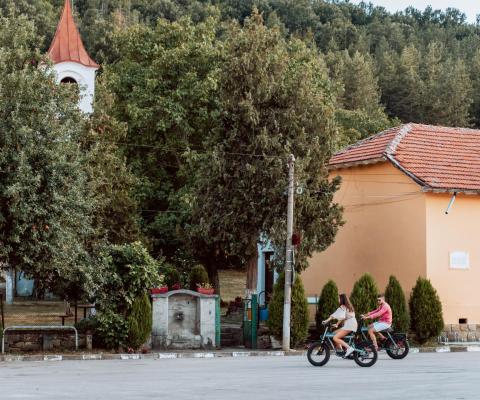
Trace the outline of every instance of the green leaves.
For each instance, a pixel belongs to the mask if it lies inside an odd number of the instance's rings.
[[[377,286],[373,278],[370,274],[366,273],[355,282],[352,292],[350,296],[350,300],[355,310],[356,315],[359,316],[367,313],[376,309],[377,307],[377,301],[378,291]]]
[[[299,275],[297,275],[292,286],[291,311],[291,321],[290,325],[291,329],[291,346],[294,348],[304,342],[307,337],[309,320],[308,311],[308,303],[305,294],[303,284]],[[268,307],[269,313],[268,326],[271,333],[278,338],[282,338],[283,326],[284,287],[285,281],[284,273],[281,273],[274,287],[273,295]]]
[[[393,318],[393,329],[397,332],[408,332],[410,325],[410,319],[404,292],[398,280],[394,276],[390,276],[388,285],[385,291],[385,300],[390,306],[392,310]]]
[[[333,280],[329,280],[322,289],[320,296],[318,300],[318,306],[315,318],[317,330],[321,332],[324,328],[321,323],[334,313],[339,306],[339,295],[337,286]]]
[[[428,339],[437,337],[441,332],[444,326],[442,311],[442,304],[436,291],[429,280],[424,278],[419,277],[411,293],[409,304],[412,330],[415,332],[417,340],[421,343],[425,343]]]
[[[286,162],[291,152],[297,157],[296,177],[299,182],[306,182],[306,191],[296,199],[296,221],[305,238],[297,254],[297,266],[301,269],[306,267],[307,256],[331,244],[340,220],[340,208],[331,202],[338,183],[328,183],[326,167],[335,139],[333,100],[325,66],[314,51],[298,40],[284,40],[277,30],[266,28],[259,13],[254,13],[241,28],[238,24],[230,24],[225,35],[225,59],[220,76],[219,97],[223,112],[219,121],[219,128],[208,135],[205,142],[205,154],[199,155],[192,167],[193,184],[192,188],[194,203],[190,236],[196,240],[200,239],[223,255],[236,257],[243,262],[256,255],[257,241],[262,233],[267,234],[276,247],[284,244],[287,176]]]

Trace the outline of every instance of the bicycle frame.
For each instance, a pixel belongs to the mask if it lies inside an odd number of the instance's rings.
[[[383,348],[381,349],[386,349],[385,344],[389,342],[392,344],[395,350],[399,349],[399,347],[394,339],[392,335],[392,333],[395,335],[399,335],[399,333],[391,332],[387,330],[379,332],[380,333],[386,337],[386,340],[382,342],[384,343],[379,343],[379,347]],[[364,326],[362,326],[360,330],[363,339],[368,341],[371,340],[368,334],[368,327]]]
[[[321,342],[323,343],[327,343],[330,349],[331,350],[335,352],[335,354],[339,356],[343,355],[344,351],[343,348],[341,352],[337,349],[333,341],[333,337],[335,336],[335,333],[330,331],[330,326],[326,326],[325,330],[321,337]],[[347,344],[355,349],[355,351],[360,351],[356,348],[355,343],[356,333],[353,332],[348,334],[342,338]]]

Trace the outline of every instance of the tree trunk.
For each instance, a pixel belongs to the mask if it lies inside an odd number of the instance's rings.
[[[213,285],[216,290],[216,294],[220,295],[220,284],[217,265],[215,261],[216,260],[210,260],[205,266],[207,271],[210,283]]]

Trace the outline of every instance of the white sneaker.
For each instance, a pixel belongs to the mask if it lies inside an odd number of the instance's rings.
[[[349,347],[346,352],[345,354],[345,358],[346,358],[354,352],[354,348],[353,347]]]

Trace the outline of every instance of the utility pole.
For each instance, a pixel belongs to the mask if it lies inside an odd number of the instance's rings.
[[[283,328],[282,347],[284,351],[290,350],[290,330],[291,308],[291,304],[293,255],[292,237],[293,231],[294,196],[294,168],[295,158],[293,154],[290,154],[288,162],[289,171],[288,180],[288,197],[287,220],[286,256],[285,261],[285,275],[284,298],[283,323]]]

